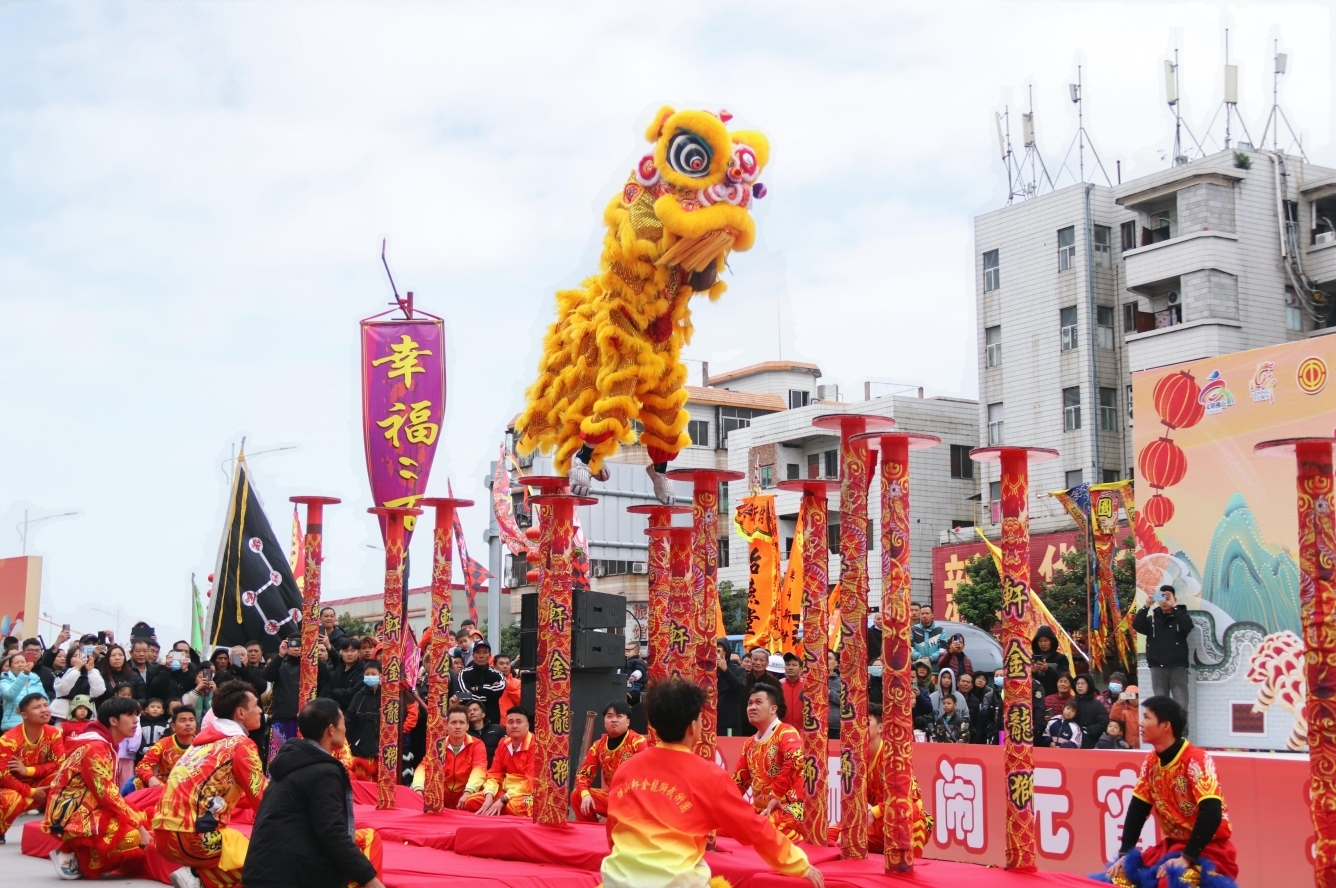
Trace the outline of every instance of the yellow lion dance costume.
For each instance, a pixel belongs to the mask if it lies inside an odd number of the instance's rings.
[[[519,452],[554,451],[557,471],[567,474],[573,493],[586,494],[593,478],[607,480],[602,463],[623,444],[634,443],[633,420],[644,426],[639,439],[649,450],[655,493],[663,502],[672,502],[672,487],[662,472],[688,443],[685,381],[687,373],[679,358],[682,346],[691,340],[690,297],[701,292],[717,300],[727,287],[717,278],[732,250],[749,250],[756,234],[749,208],[766,193],[758,178],[769,157],[769,142],[759,131],[728,131],[729,114],[663,107],[645,134],[654,147],[633,170],[623,190],[604,211],[606,229],[598,272],[577,289],[557,292],[557,318],[545,335],[538,377],[526,394],[527,404],[518,424],[522,431]]]

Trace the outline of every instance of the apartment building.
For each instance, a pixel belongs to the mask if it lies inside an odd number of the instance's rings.
[[[983,442],[1057,448],[1060,459],[1032,467],[1030,513],[1034,534],[1056,530],[1070,523],[1059,506],[1042,494],[1079,483],[1115,481],[1133,475],[1131,377],[1134,371],[1327,333],[1333,321],[1323,289],[1336,294],[1336,172],[1295,158],[1250,150],[1222,152],[1112,187],[1081,183],[980,215],[975,218],[977,342],[979,361],[979,435]],[[998,467],[979,466],[980,490],[990,523],[997,523]]]

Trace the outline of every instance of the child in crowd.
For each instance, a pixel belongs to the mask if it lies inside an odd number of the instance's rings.
[[[172,716],[165,711],[163,701],[157,698],[148,699],[139,721],[141,738],[138,756],[140,762],[149,749],[171,731]]]
[[[69,718],[60,725],[67,753],[78,745],[80,741],[73,739],[77,736],[87,732],[93,716],[93,710],[90,696],[84,695],[76,695],[70,700]]]
[[[1107,725],[1105,733],[1096,743],[1096,749],[1130,749],[1129,745],[1122,735],[1122,722],[1111,720]]]
[[[968,721],[963,714],[957,711],[957,701],[953,695],[941,698],[942,714],[936,718],[933,728],[933,741],[941,743],[970,743],[970,730]]]
[[[1045,732],[1051,746],[1070,749],[1080,749],[1082,742],[1082,734],[1081,729],[1076,719],[1078,710],[1075,700],[1068,700],[1063,706],[1061,713],[1051,719]]]

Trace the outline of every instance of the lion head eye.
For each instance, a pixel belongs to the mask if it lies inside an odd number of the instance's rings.
[[[667,150],[667,161],[674,171],[692,178],[701,178],[708,174],[712,156],[712,150],[706,141],[693,133],[683,131],[672,137]]]

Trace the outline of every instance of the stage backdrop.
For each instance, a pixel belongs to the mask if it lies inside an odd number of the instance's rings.
[[[1134,375],[1138,572],[1137,607],[1164,582],[1172,583],[1194,617],[1194,694],[1190,713],[1194,740],[1211,747],[1305,750],[1303,647],[1300,633],[1295,470],[1292,460],[1258,459],[1252,446],[1262,440],[1309,435],[1331,436],[1336,422],[1336,382],[1327,378],[1336,365],[1336,335],[1179,364]]]
[[[1102,868],[1118,849],[1125,814],[1145,752],[1035,749],[1035,799],[1040,869],[1087,874]],[[1240,886],[1312,885],[1314,832],[1307,805],[1308,761],[1302,756],[1221,755],[1215,758],[1241,867]],[[998,866],[1004,864],[1004,778],[1001,747],[916,743],[913,747],[915,773],[921,787],[926,811],[934,816],[935,826],[924,854],[929,858]],[[839,823],[839,743],[831,740],[829,751],[832,770],[830,818]],[[719,747],[731,771],[744,742],[742,738],[720,737]],[[1158,840],[1153,817],[1143,834],[1143,840]]]
[[[40,604],[42,562],[41,556],[22,556],[0,559],[0,636],[14,635],[20,638],[37,635]]]
[[[977,536],[973,528],[966,528],[958,533],[971,541],[934,547],[932,551],[932,589],[934,613],[938,619],[960,620],[952,600],[956,586],[966,578],[964,567],[971,557],[988,555],[987,547]],[[1061,570],[1061,557],[1077,546],[1075,530],[1031,536],[1030,546],[1032,577],[1045,583],[1052,580],[1054,570]]]

